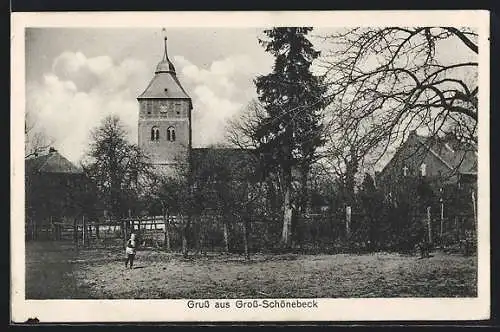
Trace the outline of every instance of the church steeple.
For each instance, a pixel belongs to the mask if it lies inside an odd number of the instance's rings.
[[[154,76],[142,94],[137,97],[139,104],[138,131],[138,145],[149,158],[149,162],[160,172],[172,175],[176,173],[176,165],[188,163],[191,147],[191,117],[192,103],[191,99],[183,88],[176,74],[174,66],[168,57],[167,38],[164,34],[164,54],[157,66]]]
[[[163,28],[162,31],[164,35],[164,54],[162,59],[158,64],[156,68],[155,74],[162,73],[171,73],[176,74],[174,65],[172,63],[169,59],[168,56],[168,50],[167,43],[168,39],[167,37],[165,28]]]
[[[139,99],[153,98],[184,99],[190,99],[177,77],[175,67],[168,57],[167,38],[165,31],[163,28],[164,38],[164,53],[161,61],[157,64],[154,77],[144,91],[138,98]]]

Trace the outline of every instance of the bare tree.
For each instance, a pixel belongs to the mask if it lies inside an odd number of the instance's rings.
[[[333,146],[329,152],[337,156],[344,156],[350,153],[352,145],[356,146],[359,156],[363,158],[371,152],[374,164],[384,154],[389,146],[401,143],[412,129],[425,128],[430,137],[442,132],[454,133],[459,139],[471,143],[473,147],[477,142],[478,97],[477,68],[478,64],[477,57],[478,49],[476,32],[468,28],[440,27],[388,27],[386,28],[361,28],[349,29],[325,37],[325,41],[332,43],[331,51],[323,60],[323,67],[330,86],[332,101],[329,116],[331,123],[330,141]]]
[[[257,100],[251,100],[248,104],[237,117],[231,119],[226,127],[226,140],[232,145],[245,150],[256,150],[258,147],[260,142],[256,132],[259,127],[259,125],[266,117],[265,109],[263,107]]]
[[[33,115],[27,112],[25,115],[25,154],[25,159],[29,158],[34,157],[46,150],[54,143],[54,140],[46,134],[43,130],[37,123]]]
[[[86,157],[82,163],[82,167],[87,175],[96,185],[102,200],[110,210],[114,217],[119,218],[125,216],[130,208],[136,206],[140,198],[148,189],[154,172],[147,157],[137,145],[128,142],[126,130],[117,116],[107,116],[100,125],[91,132],[91,142]]]

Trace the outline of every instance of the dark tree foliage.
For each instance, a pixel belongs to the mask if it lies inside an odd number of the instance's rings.
[[[292,169],[296,167],[301,170],[303,182],[307,181],[307,175],[311,165],[317,158],[316,149],[324,144],[320,112],[326,103],[323,97],[326,90],[320,79],[312,74],[310,70],[311,64],[320,55],[305,36],[313,29],[308,27],[284,27],[265,30],[266,40],[258,40],[265,49],[275,57],[273,69],[270,74],[258,77],[255,81],[259,100],[266,112],[256,129],[256,136],[259,143],[257,148],[267,169],[278,173],[282,193],[284,198],[283,208],[284,212],[282,241],[285,246],[290,246],[292,212],[291,199]]]

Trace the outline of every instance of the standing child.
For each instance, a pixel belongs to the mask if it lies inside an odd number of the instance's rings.
[[[133,262],[135,257],[136,251],[136,245],[135,234],[132,233],[129,240],[128,239],[126,247],[126,252],[127,257],[126,259],[125,266],[126,268],[128,264],[130,261],[130,269],[134,268],[133,267]]]

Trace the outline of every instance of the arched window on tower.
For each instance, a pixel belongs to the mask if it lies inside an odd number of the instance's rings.
[[[170,141],[175,141],[176,137],[175,130],[173,127],[169,127],[168,129],[167,127],[167,140]]]
[[[152,127],[151,132],[151,141],[158,141],[160,137],[160,132],[158,127]]]

